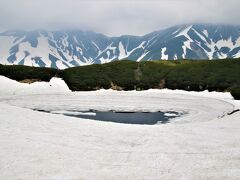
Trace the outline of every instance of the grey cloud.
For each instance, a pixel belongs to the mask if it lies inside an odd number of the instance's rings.
[[[239,25],[240,21],[239,17],[240,15],[238,8],[240,5],[240,0],[84,0],[4,0],[0,0],[0,27],[7,28],[13,28],[32,29],[37,28],[46,29],[64,29],[69,28],[88,29],[112,35],[127,34],[132,34],[139,35],[164,28],[174,25],[188,23],[219,23]]]

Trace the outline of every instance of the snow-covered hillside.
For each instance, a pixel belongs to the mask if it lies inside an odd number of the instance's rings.
[[[86,31],[34,31],[30,32],[20,31],[7,31],[0,34],[0,64],[18,64],[34,66],[60,68],[61,69],[76,66],[105,63],[117,60],[127,59],[137,61],[145,60],[176,59],[212,59],[235,58],[240,57],[240,27],[237,26],[193,24],[194,25],[187,25],[175,26],[164,30],[158,31],[142,36],[130,36],[126,35],[118,37],[108,37],[102,34]]]
[[[234,101],[229,93],[206,92],[192,92],[165,90],[132,91],[120,92],[109,90],[104,90],[88,92],[69,92],[64,81],[55,78],[49,83],[40,83],[29,85],[25,85],[1,76],[0,85],[0,179],[12,180],[17,179],[97,179],[101,180],[120,179],[238,179],[240,175],[240,120],[240,111],[228,116],[227,113],[240,108],[240,101]],[[109,110],[109,108],[117,110],[139,110],[150,111],[163,110],[185,111],[187,114],[167,124],[147,125],[135,125],[96,121],[35,111],[30,109],[55,110],[71,110],[92,109]],[[28,86],[23,92],[23,86]]]

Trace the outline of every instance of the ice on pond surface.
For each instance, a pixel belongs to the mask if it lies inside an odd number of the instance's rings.
[[[75,117],[80,118],[92,120],[104,121],[111,122],[119,123],[134,124],[140,124],[153,125],[159,123],[163,123],[161,124],[167,123],[173,118],[179,117],[184,114],[183,113],[175,112],[176,111],[160,112],[161,111],[155,112],[128,112],[108,111],[103,112],[101,111],[96,111],[92,110],[92,111],[83,112],[73,111],[53,111],[50,113],[57,114],[61,114],[67,116]]]
[[[240,101],[233,100],[230,93],[208,92],[188,92],[177,90],[171,90],[125,91],[104,90],[89,92],[64,92],[61,88],[50,86],[46,83],[41,82],[25,86],[21,84],[0,76],[0,136],[1,146],[0,150],[1,160],[1,168],[0,179],[50,179],[98,179],[153,179],[233,179],[240,176],[239,166],[240,162],[240,145],[239,141],[240,133],[240,112],[235,110],[240,109]],[[107,112],[115,110],[115,113],[122,112],[156,112],[161,111],[163,116],[170,117],[165,125],[138,125],[104,122],[93,120],[86,116],[97,116],[94,110],[101,112]],[[67,116],[66,115],[84,115],[88,119]],[[36,112],[41,111],[49,113]],[[60,94],[58,90],[62,90]],[[153,113],[145,113],[150,115]]]

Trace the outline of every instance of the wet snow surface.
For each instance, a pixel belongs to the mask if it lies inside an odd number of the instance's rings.
[[[240,102],[233,100],[229,93],[190,92],[165,90],[153,90],[138,92],[134,91],[124,92],[107,91],[103,90],[92,92],[70,92],[62,80],[55,78],[50,83],[21,84],[0,76],[0,179],[112,179],[238,179],[240,175],[240,111],[227,115],[240,107]],[[93,110],[103,112],[109,111],[120,112],[162,112],[168,115],[169,112],[175,112],[182,113],[182,116],[171,119],[169,123],[149,125],[125,124],[91,120],[79,117],[73,117],[62,115],[67,112],[88,112]],[[32,109],[51,112],[49,113],[35,111]]]

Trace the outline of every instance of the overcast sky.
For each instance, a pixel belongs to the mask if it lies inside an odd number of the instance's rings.
[[[238,25],[240,24],[240,0],[0,0],[0,27],[6,29],[14,28],[29,29],[76,29],[91,30],[103,33],[109,35],[119,35],[125,34],[140,35],[165,28],[174,25],[189,23],[218,23]]]

